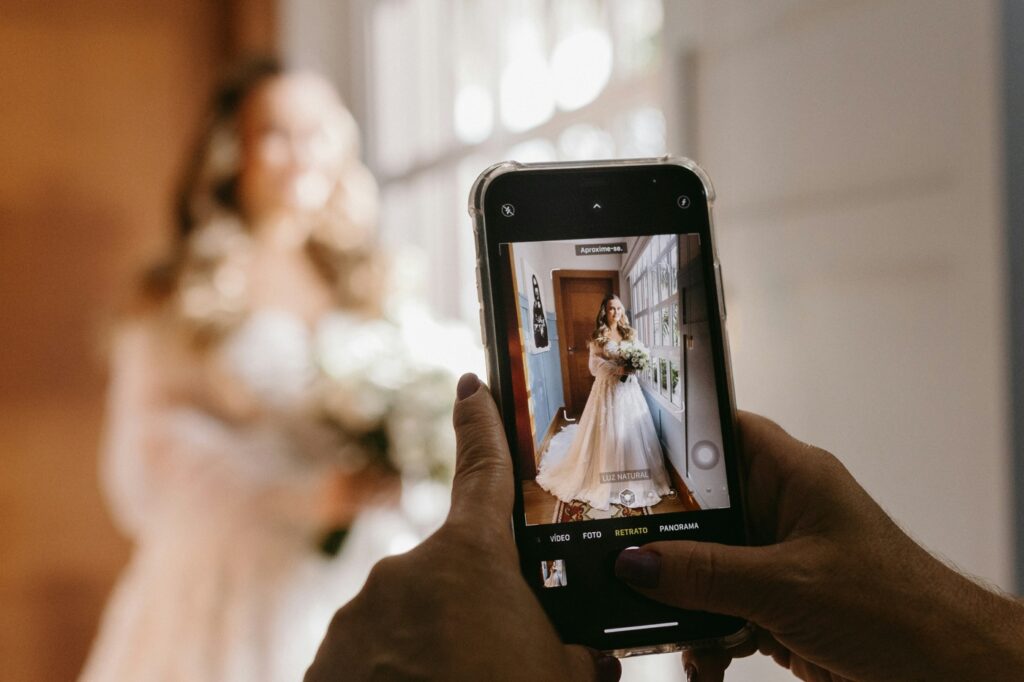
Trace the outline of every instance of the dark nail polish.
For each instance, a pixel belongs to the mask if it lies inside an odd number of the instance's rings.
[[[617,682],[621,676],[621,663],[617,658],[605,655],[601,655],[596,659],[597,679],[601,682]]]
[[[624,550],[617,558],[615,565],[615,573],[617,577],[637,587],[654,588],[658,586],[660,570],[660,556],[654,552],[639,550]]]
[[[479,388],[481,384],[478,378],[473,373],[469,373],[462,376],[459,381],[457,387],[457,400],[460,401],[474,394]]]

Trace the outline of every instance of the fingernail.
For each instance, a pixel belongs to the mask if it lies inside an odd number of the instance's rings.
[[[469,373],[463,375],[460,379],[457,386],[457,400],[460,401],[472,395],[477,391],[481,384],[475,374]]]
[[[615,563],[615,573],[617,577],[637,587],[654,588],[658,586],[660,570],[660,556],[655,552],[631,549],[627,549],[620,553]]]
[[[621,662],[616,658],[592,649],[591,653],[594,657],[597,674],[597,679],[601,682],[617,682],[621,676]]]
[[[698,682],[698,672],[696,668],[691,664],[687,664],[684,668],[687,682]]]

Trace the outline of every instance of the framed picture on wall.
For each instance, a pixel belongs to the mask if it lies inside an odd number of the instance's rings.
[[[550,337],[546,312],[547,307],[543,299],[541,281],[534,268],[523,258],[521,264],[523,276],[522,292],[526,295],[527,318],[531,327],[527,331],[527,349],[529,353],[534,354],[550,351]]]

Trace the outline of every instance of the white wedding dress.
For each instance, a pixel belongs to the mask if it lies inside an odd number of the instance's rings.
[[[669,477],[665,468],[663,451],[648,407],[635,376],[630,376],[623,382],[619,373],[619,365],[611,360],[618,353],[619,344],[609,340],[602,351],[591,343],[589,367],[595,378],[586,406],[577,424],[567,426],[552,438],[541,462],[536,481],[543,488],[564,502],[583,501],[600,510],[607,510],[612,503],[631,508],[653,506],[670,491]]]
[[[447,509],[447,489],[426,484],[404,489],[400,505],[367,509],[356,518],[338,555],[331,558],[316,548],[322,533],[313,508],[327,469],[327,440],[319,437],[312,417],[298,418],[293,408],[303,400],[314,371],[316,333],[291,314],[264,310],[253,314],[200,361],[193,354],[174,352],[166,325],[140,321],[121,331],[116,340],[109,397],[107,441],[102,460],[103,480],[116,522],[134,542],[134,553],[112,594],[81,679],[85,682],[271,682],[300,680],[312,660],[333,613],[359,590],[373,564],[384,556],[409,549],[440,524]],[[238,406],[202,402],[189,393],[198,385],[215,397],[218,388],[230,384],[232,395],[247,395],[260,418],[237,422],[217,415]]]

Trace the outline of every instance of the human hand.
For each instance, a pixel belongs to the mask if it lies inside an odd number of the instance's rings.
[[[386,558],[375,566],[360,594],[337,612],[316,657],[305,678],[306,682],[377,679],[502,680],[617,680],[621,671],[617,660],[578,646],[564,646],[521,574],[510,523],[514,492],[510,457],[500,417],[487,389],[471,374],[460,379],[454,418],[457,440],[457,459],[451,510],[444,525],[418,547],[405,554]]]
[[[681,541],[657,542],[619,554],[615,573],[644,595],[682,608],[711,611],[746,618],[757,626],[754,637],[738,649],[688,652],[683,658],[691,679],[721,680],[731,659],[761,651],[804,680],[1017,680],[1024,669],[1024,607],[965,578],[919,547],[895,524],[831,454],[794,439],[772,421],[742,412],[739,423],[748,495],[748,508],[755,547],[733,547],[711,543]]]

